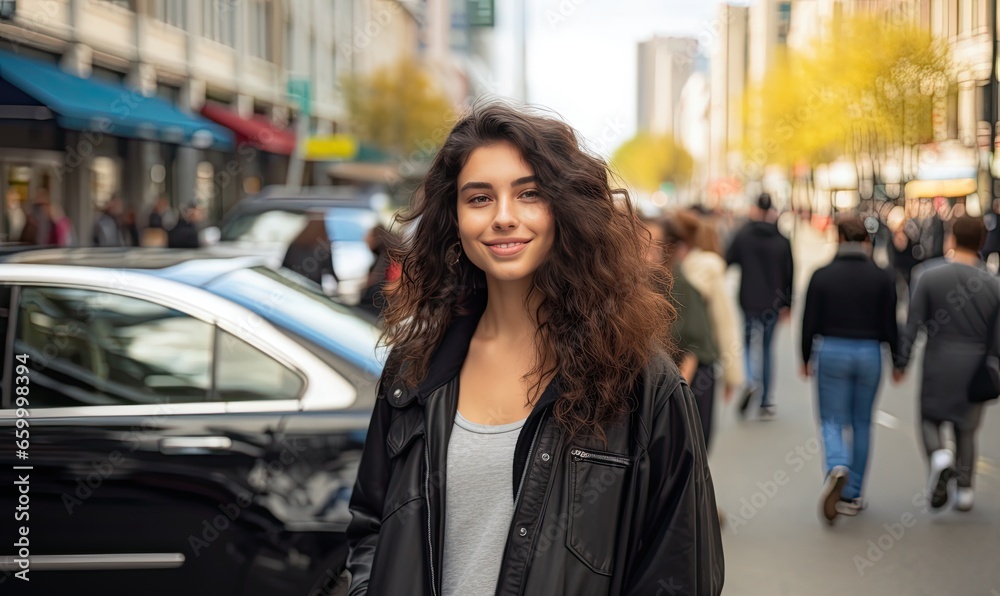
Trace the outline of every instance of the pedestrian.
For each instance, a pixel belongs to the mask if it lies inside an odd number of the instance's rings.
[[[103,209],[95,222],[93,227],[92,242],[94,246],[103,247],[118,247],[125,246],[119,225],[119,220],[123,208],[122,201],[119,195],[113,194]]]
[[[576,133],[561,121],[497,104],[477,105],[456,124],[435,158],[402,223],[416,223],[401,253],[403,274],[388,300],[383,341],[390,347],[350,506],[353,518],[347,530],[352,593],[373,595],[644,595],[681,586],[686,595],[720,594],[723,580],[722,546],[712,483],[693,396],[669,357],[671,305],[653,286],[654,267],[644,263],[639,221],[629,200],[615,197],[605,162],[580,149]]]
[[[26,216],[21,204],[21,197],[17,190],[10,188],[6,194],[6,203],[7,215],[4,221],[5,240],[12,242],[20,238],[21,232],[26,222]]]
[[[365,239],[366,243],[373,255],[374,261],[369,270],[368,278],[359,303],[360,308],[380,317],[386,305],[384,292],[387,281],[387,272],[391,262],[389,252],[390,243],[397,244],[398,242],[384,225],[379,224],[368,232]]]
[[[668,272],[665,277],[654,276],[654,287],[670,300],[675,309],[675,315],[671,329],[672,338],[676,347],[671,355],[682,376],[692,389],[700,414],[704,411],[694,386],[699,367],[699,358],[696,352],[703,344],[710,331],[704,302],[683,275],[677,269],[687,250],[679,240],[679,235],[668,221],[649,217],[640,217],[643,227],[641,238],[648,236],[650,240],[645,249],[645,261],[655,267],[655,272]],[[703,431],[707,428],[704,423],[706,419],[701,415]]]
[[[718,351],[708,302],[703,294],[690,280],[687,265],[697,233],[697,220],[682,220],[682,214],[678,212],[669,215],[662,223],[665,264],[673,279],[672,296],[678,314],[673,327],[678,350],[684,355],[682,372],[686,371],[686,366],[693,366],[691,373],[686,375],[696,401],[707,448],[710,444],[715,397],[716,379],[715,367],[718,361]]]
[[[713,375],[713,389],[715,376],[714,369],[719,368],[722,372],[724,400],[728,403],[735,391],[745,383],[742,345],[739,337],[735,307],[726,286],[725,277],[727,264],[723,257],[718,234],[712,221],[704,217],[700,218],[688,211],[678,211],[675,217],[689,247],[688,253],[681,264],[685,276],[699,293],[704,301],[708,310],[717,357],[712,363]],[[698,389],[693,387],[697,397]]]
[[[332,278],[335,282],[339,282],[334,269],[333,260],[332,243],[329,237],[323,212],[313,212],[306,215],[308,218],[305,226],[290,244],[286,251],[282,265],[311,280],[321,287],[329,287],[330,281],[325,282],[324,278]]]
[[[198,249],[201,245],[198,225],[201,220],[201,208],[195,200],[182,205],[180,215],[176,223],[167,233],[167,247],[173,249]]]
[[[52,233],[52,222],[49,211],[50,197],[47,189],[41,188],[36,192],[35,199],[28,214],[20,235],[20,242],[40,246],[49,245]]]
[[[176,217],[170,208],[170,199],[165,195],[160,195],[157,199],[148,217],[148,228],[167,230],[173,227]]]
[[[126,246],[136,247],[140,245],[140,239],[137,221],[137,216],[134,208],[130,206],[123,213],[120,219],[121,235]]]
[[[924,263],[915,270],[907,322],[894,377],[898,381],[902,379],[917,334],[922,332],[926,338],[919,398],[922,437],[929,464],[928,497],[932,510],[941,510],[952,502],[958,511],[970,511],[974,500],[973,478],[976,459],[976,433],[982,417],[983,401],[995,398],[1000,388],[988,395],[970,395],[970,389],[988,356],[996,357],[998,348],[997,317],[1000,312],[1000,289],[995,276],[988,272],[979,254],[984,242],[985,229],[981,219],[966,215],[955,219],[945,247],[949,257]],[[952,427],[956,448],[955,453],[945,447],[941,437],[941,429],[946,422]]]
[[[872,258],[872,246],[863,221],[855,214],[846,214],[839,217],[837,223],[839,242],[837,253],[832,262],[816,271],[809,282],[803,309],[801,342],[802,374],[804,378],[816,377],[818,415],[821,439],[824,447],[826,483],[821,499],[821,514],[831,524],[839,514],[854,516],[866,506],[863,496],[865,474],[870,457],[871,423],[882,370],[882,344],[888,345],[891,356],[895,359],[899,352],[899,337],[896,316],[897,297],[894,275],[876,265]]]
[[[737,232],[727,250],[726,260],[729,265],[739,265],[741,269],[739,300],[744,316],[744,343],[746,371],[748,382],[737,413],[744,418],[753,399],[760,397],[760,419],[772,419],[776,413],[771,394],[772,362],[772,341],[777,322],[788,320],[792,301],[793,261],[791,245],[771,220],[772,201],[768,193],[762,193],[751,207],[751,220]]]
[[[37,204],[41,216],[40,220],[49,222],[48,229],[48,234],[42,243],[50,246],[67,247],[75,244],[73,234],[71,221],[59,205],[52,204],[47,196]]]

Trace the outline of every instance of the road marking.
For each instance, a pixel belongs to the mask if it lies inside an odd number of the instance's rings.
[[[1000,469],[998,469],[996,461],[989,458],[980,456],[977,460],[977,464],[975,472],[978,475],[988,475],[994,477],[1000,477]]]
[[[896,429],[900,427],[901,420],[898,418],[882,410],[876,410],[875,420],[876,424],[883,426],[890,429]]]

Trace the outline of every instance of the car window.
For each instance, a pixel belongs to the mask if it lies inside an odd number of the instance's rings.
[[[197,402],[207,399],[211,384],[213,326],[175,310],[143,300],[99,291],[52,287],[22,287],[18,309],[15,354],[27,353],[32,371],[32,407],[39,408],[90,405],[122,405]]]
[[[381,371],[385,356],[385,349],[378,346],[379,329],[362,319],[345,307],[337,304],[304,278],[285,268],[276,270],[263,266],[237,270],[217,278],[205,286],[205,289],[243,306],[282,329],[306,340],[370,373],[377,378]]]
[[[224,242],[237,242],[258,245],[277,245],[288,246],[304,228],[309,219],[306,213],[281,210],[273,210],[260,213],[249,213],[236,216],[224,224],[220,232],[220,239]]]
[[[327,224],[328,234],[332,241],[353,242],[363,242],[369,231],[379,223],[377,214],[371,210],[344,208],[327,210],[325,219]]]
[[[220,330],[216,376],[218,399],[224,401],[269,400],[298,399],[304,388],[304,381],[297,373],[233,334]]]

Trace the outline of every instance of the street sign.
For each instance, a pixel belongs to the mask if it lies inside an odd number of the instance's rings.
[[[494,0],[468,0],[466,5],[468,24],[472,27],[479,27],[490,28],[494,27],[495,16],[494,7]]]
[[[311,115],[310,95],[310,82],[308,79],[294,78],[289,78],[287,85],[287,93],[297,104],[302,115],[307,118]]]
[[[337,134],[324,136],[312,137],[306,140],[305,157],[308,161],[338,161],[355,159],[358,152],[358,143],[355,137],[345,134]]]

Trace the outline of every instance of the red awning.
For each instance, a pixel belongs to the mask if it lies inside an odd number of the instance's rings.
[[[201,115],[232,130],[236,133],[238,143],[247,143],[256,148],[271,153],[285,155],[291,155],[295,149],[296,143],[295,135],[287,129],[275,127],[271,122],[264,118],[256,115],[247,119],[228,109],[219,105],[207,104],[201,108]]]

